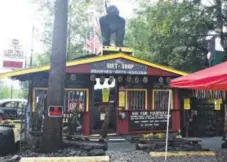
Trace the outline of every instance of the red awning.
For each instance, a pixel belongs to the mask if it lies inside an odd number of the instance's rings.
[[[227,90],[227,62],[225,62],[209,68],[207,68],[202,70],[191,74],[174,79],[170,81],[170,86],[172,87],[190,89],[194,89],[213,90]]]

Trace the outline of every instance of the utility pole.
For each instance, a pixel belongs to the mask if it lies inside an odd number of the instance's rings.
[[[28,94],[27,99],[28,101],[26,107],[25,127],[26,129],[25,138],[26,140],[27,132],[29,130],[30,126],[30,120],[31,110],[32,96],[31,98],[32,94],[32,79],[30,74],[28,77],[29,78],[28,81]],[[33,24],[32,29],[31,42],[30,57],[29,62],[29,66],[27,63],[25,68],[29,67],[30,68],[32,67],[33,59],[34,43],[34,39],[35,27]],[[25,61],[26,63],[26,60]]]
[[[29,65],[31,69],[33,63],[33,59],[34,45],[34,35],[35,31],[35,27],[33,24],[32,28],[32,32],[31,43],[31,52]]]
[[[11,82],[10,95],[11,100],[13,97],[13,79],[11,79]]]

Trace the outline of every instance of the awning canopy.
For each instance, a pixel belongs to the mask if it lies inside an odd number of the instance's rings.
[[[202,70],[191,74],[174,79],[170,81],[170,86],[173,87],[178,88],[193,89],[212,90],[227,90],[227,62],[225,62],[209,68],[207,68]]]

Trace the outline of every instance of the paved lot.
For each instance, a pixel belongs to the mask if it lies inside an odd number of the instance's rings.
[[[108,151],[131,151],[135,150],[135,144],[131,143],[127,141],[121,141],[119,142],[109,142],[108,147]],[[200,138],[202,139],[201,146],[202,144],[202,148],[206,149],[208,148],[212,150],[216,150],[221,148],[221,145],[223,141],[222,142],[222,137],[209,137],[207,138]]]
[[[202,138],[202,143],[201,144],[203,148],[208,148],[212,150],[216,150],[221,148],[221,146],[222,142],[223,144],[222,137],[211,137],[209,138]]]
[[[127,152],[128,151],[132,151],[136,150],[135,148],[135,144],[133,144],[127,141],[128,142],[112,142],[108,144],[108,151],[119,151],[123,152],[123,151]]]

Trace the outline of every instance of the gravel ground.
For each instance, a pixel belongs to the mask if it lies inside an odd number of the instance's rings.
[[[142,151],[123,151],[125,152],[119,151],[109,151],[105,152],[110,156],[111,162],[164,162],[164,158],[151,158],[149,154],[149,153]],[[226,162],[227,156],[227,149],[225,150],[222,149],[217,151],[217,157],[169,157],[167,160],[167,162]],[[28,151],[18,155],[24,156],[22,155],[24,155],[28,157],[46,157],[50,156],[54,157],[67,156],[78,156],[78,155],[82,156],[86,156],[87,153],[81,150],[69,149],[65,149],[64,151],[60,151],[56,153],[47,155],[46,154],[32,153]],[[2,162],[6,159],[8,159],[12,156],[8,156],[6,157],[0,157],[0,162]]]
[[[149,153],[143,151],[135,150],[135,144],[134,144],[127,142],[120,142],[118,143],[109,143],[109,147],[107,152],[105,153],[110,156],[111,162],[164,162],[164,158],[151,158],[149,154]],[[203,147],[205,148],[209,148],[214,151],[217,150],[217,157],[171,157],[167,159],[167,162],[227,162],[227,149],[217,149],[220,148],[221,141],[220,138],[208,138],[203,140]],[[21,156],[34,157],[38,157],[46,156],[44,157],[56,156],[54,157],[63,156],[87,156],[88,152],[89,151],[80,150],[76,150],[71,148],[67,148],[65,149],[60,151],[56,153],[53,153],[48,155],[36,153],[33,153],[29,151],[27,151],[21,154],[18,154]],[[4,162],[4,159],[8,159],[12,156],[7,156],[9,157],[0,157],[0,162]],[[95,150],[99,152],[103,150]]]
[[[110,157],[111,162],[152,162],[151,159],[151,158],[148,153],[141,151],[129,151],[125,152],[109,151],[107,153]]]
[[[164,162],[164,158],[151,158],[148,153],[141,151],[133,151],[123,152],[109,151],[106,153],[110,156],[111,162],[150,162]],[[169,157],[167,160],[167,162],[226,162],[227,160],[227,150],[223,150],[217,150],[217,157]]]

